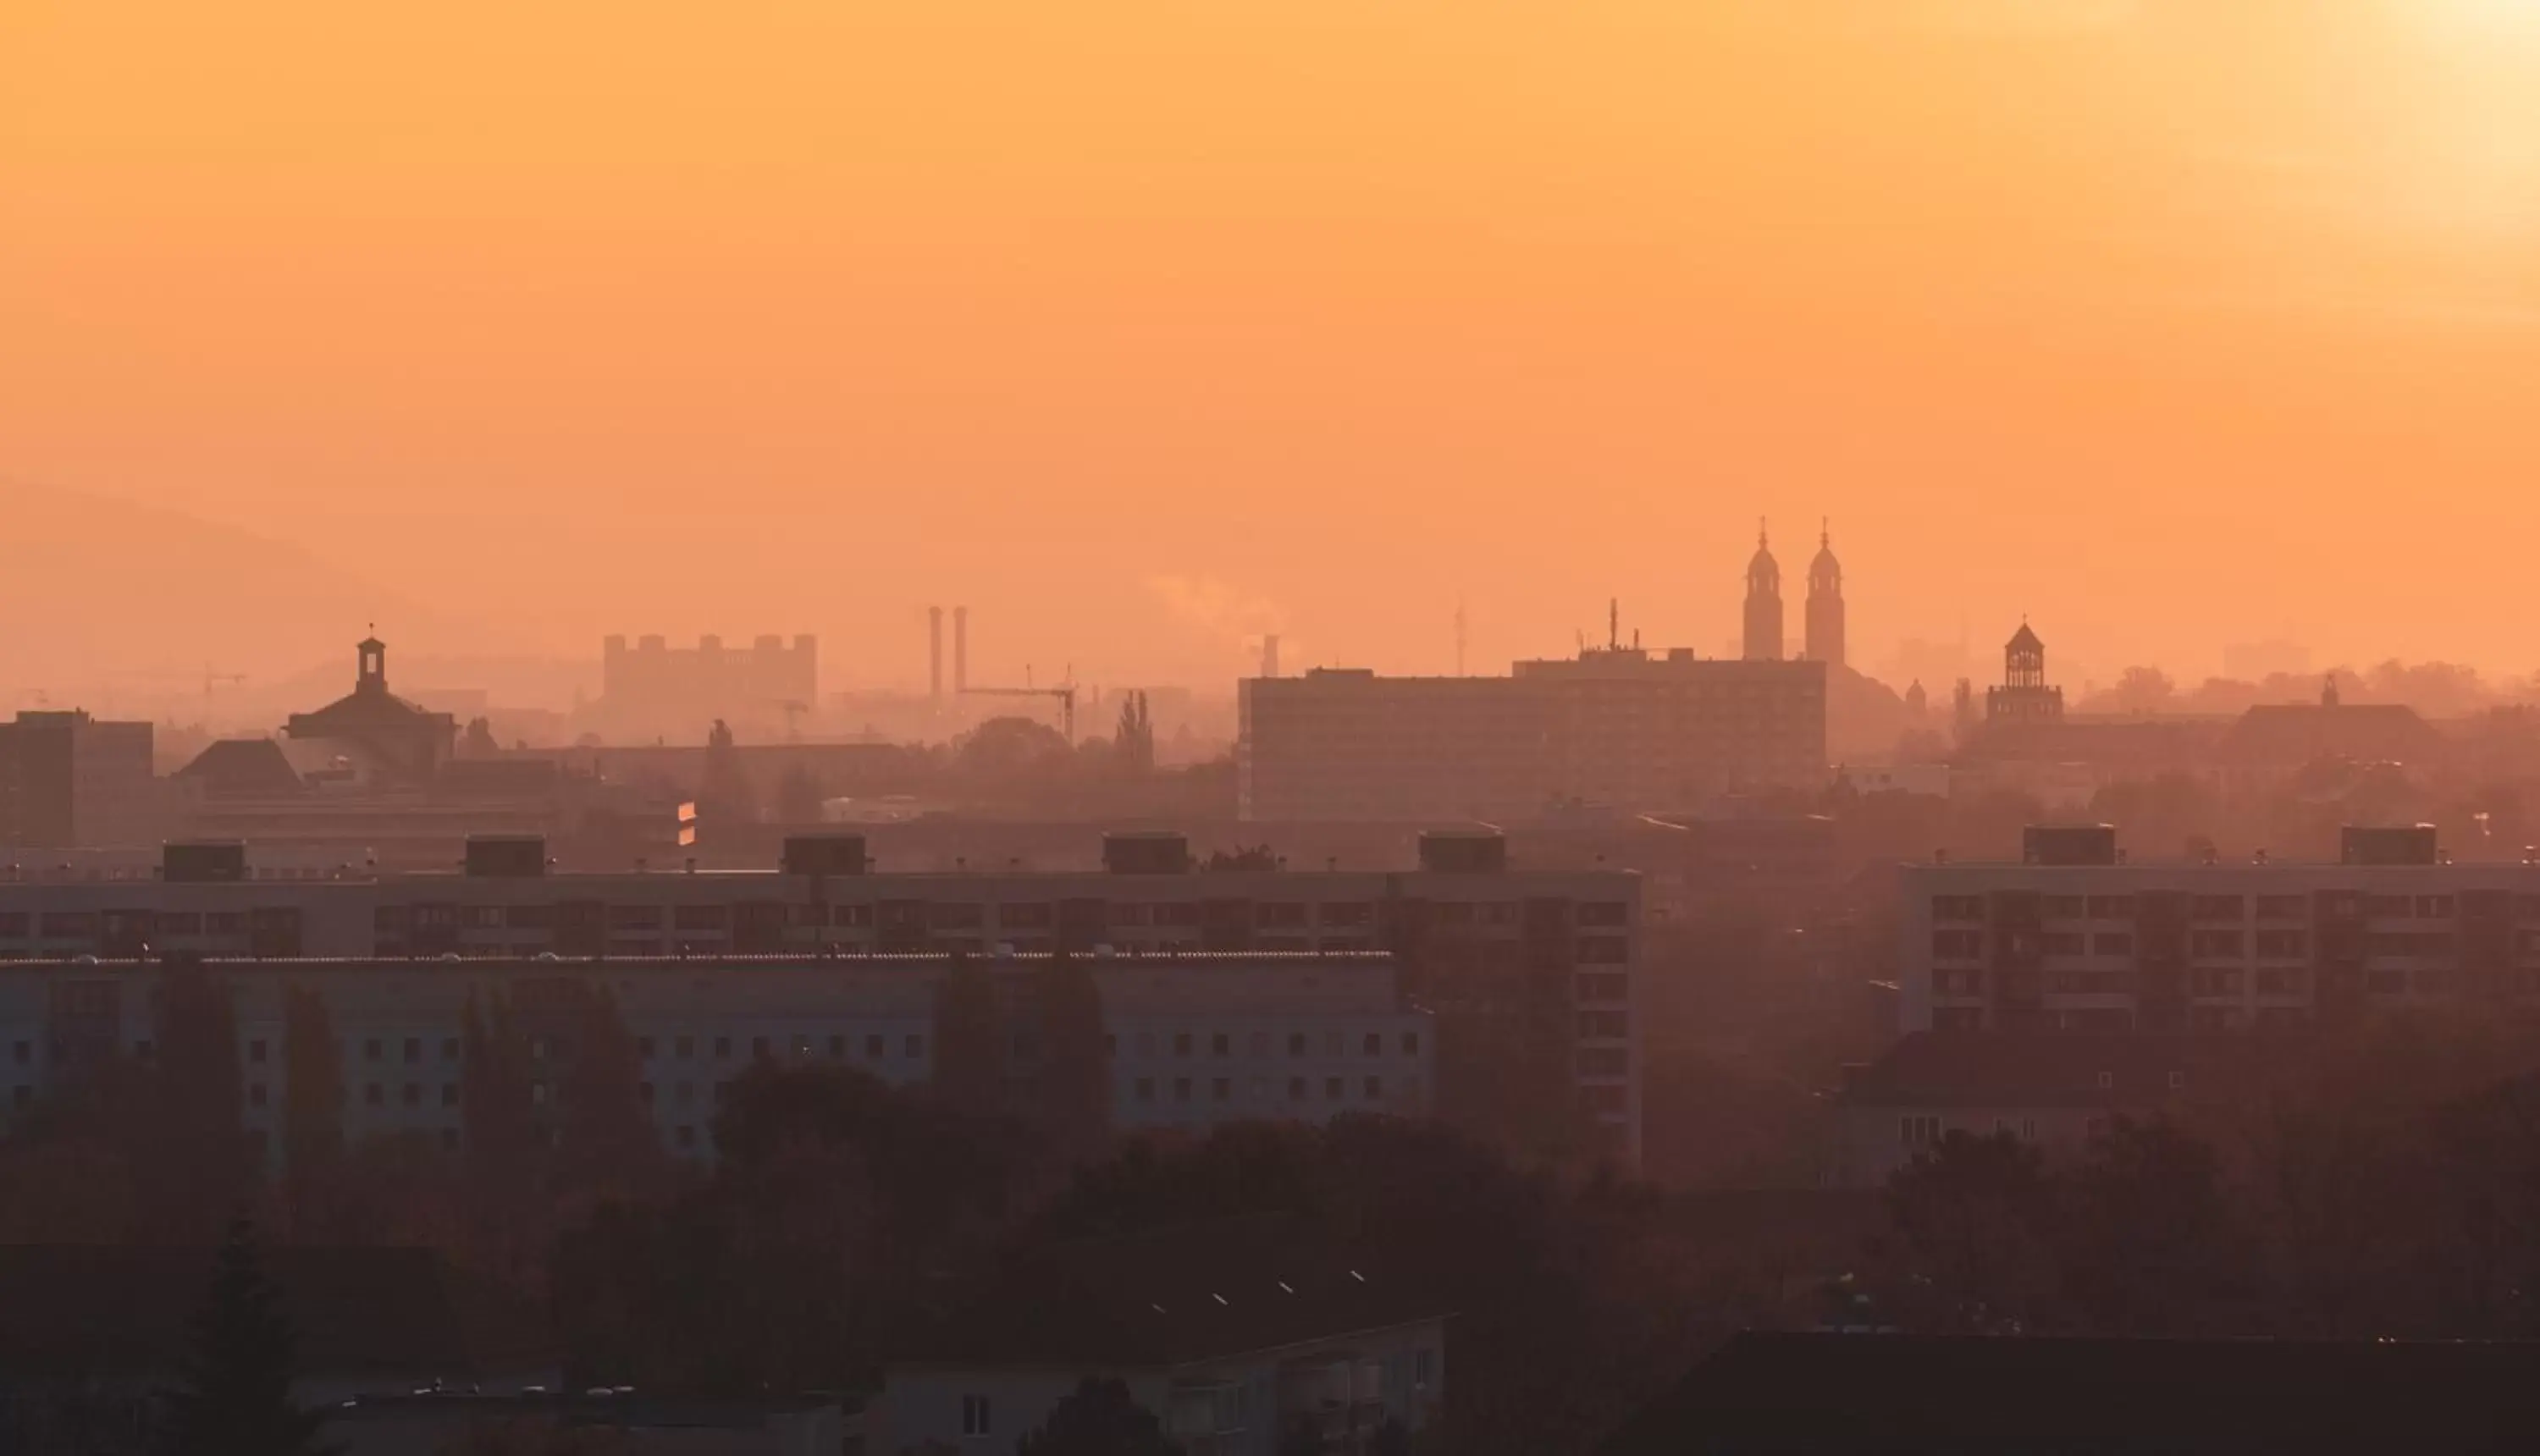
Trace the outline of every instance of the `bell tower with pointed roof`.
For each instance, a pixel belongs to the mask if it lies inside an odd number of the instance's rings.
[[[2046,682],[2045,646],[2024,618],[2018,630],[2005,646],[2005,682],[1987,693],[1987,722],[2036,723],[2061,721],[2065,713],[2061,689]]]
[[[1842,568],[1830,547],[1830,523],[1821,526],[1820,549],[1810,564],[1805,611],[1805,658],[1839,667],[1846,663],[1846,611],[1843,596]]]
[[[1770,553],[1768,531],[1759,520],[1758,547],[1747,568],[1741,656],[1748,660],[1778,660],[1784,656],[1784,622],[1778,564]]]

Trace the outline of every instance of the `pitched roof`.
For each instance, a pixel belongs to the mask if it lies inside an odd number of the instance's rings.
[[[2044,645],[2024,619],[2017,631],[2006,645],[2006,650],[2042,650]]]
[[[1151,1233],[1075,1242],[1035,1252],[1010,1267],[978,1302],[910,1348],[916,1364],[1154,1368],[1316,1343],[1325,1339],[1446,1317],[1445,1305],[1345,1242],[1321,1236],[1297,1218],[1266,1215],[1197,1224]]]
[[[2223,761],[2239,765],[2295,767],[2320,760],[2341,758],[2369,761],[2422,762],[2438,755],[2443,747],[2442,735],[2413,709],[2401,704],[2345,705],[2276,704],[2252,706],[2225,733],[2217,751]]]
[[[2249,1090],[2273,1083],[2302,1064],[2314,1043],[2298,1034],[2273,1035],[2244,1032],[2205,1034],[2040,1032],[1918,1032],[1907,1035],[1877,1062],[1851,1072],[1840,1097],[1845,1105],[1872,1107],[2101,1107],[2114,1110],[2150,1107],[2176,1099],[2199,1100],[2233,1089]]]
[[[2420,1451],[2476,1453],[2527,1450],[2540,1409],[2540,1345],[1974,1338],[1746,1333],[1739,1335],[1596,1447],[1596,1456],[1699,1456],[1709,1453],[2162,1453],[2169,1455]]]
[[[202,781],[206,792],[213,797],[262,797],[292,795],[306,787],[279,743],[269,738],[218,739],[177,772],[176,777]]]
[[[0,1371],[76,1367],[84,1370],[163,1378],[181,1367],[190,1350],[192,1320],[211,1283],[216,1254],[208,1249],[106,1246],[0,1245]],[[299,1370],[304,1378],[442,1376],[455,1379],[497,1371],[474,1369],[467,1323],[438,1258],[428,1250],[380,1248],[273,1248],[263,1252],[263,1262],[297,1330]]]

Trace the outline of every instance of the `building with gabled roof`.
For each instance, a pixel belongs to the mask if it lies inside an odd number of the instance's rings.
[[[428,784],[453,752],[458,727],[454,715],[431,712],[389,692],[385,666],[386,645],[374,635],[357,644],[357,680],[353,693],[312,713],[291,715],[284,731],[292,739],[335,743],[354,776],[382,786]]]
[[[913,1342],[910,1355],[888,1370],[882,1396],[868,1412],[868,1452],[895,1456],[940,1444],[964,1451],[1008,1452],[1085,1379],[1119,1379],[1189,1456],[1273,1456],[1301,1424],[1312,1425],[1323,1450],[1356,1451],[1387,1421],[1416,1431],[1435,1420],[1444,1397],[1446,1305],[1433,1291],[1301,1218],[1268,1214],[1038,1248],[1018,1257],[960,1312]]]

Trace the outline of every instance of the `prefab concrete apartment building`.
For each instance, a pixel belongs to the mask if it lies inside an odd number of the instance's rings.
[[[1496,835],[1443,834],[1424,837],[1418,867],[1379,869],[1195,869],[1179,837],[1120,835],[1105,841],[1106,871],[871,873],[860,838],[833,835],[793,841],[773,871],[550,874],[536,839],[478,841],[463,871],[259,879],[241,845],[174,845],[147,877],[50,877],[34,868],[0,872],[0,960],[46,962],[19,971],[54,987],[115,981],[110,963],[185,953],[217,959],[363,961],[363,976],[403,980],[411,995],[458,977],[537,973],[542,957],[599,962],[707,1001],[743,987],[890,982],[894,956],[1101,955],[1157,985],[1144,1004],[1164,1006],[1180,987],[1223,972],[1224,956],[1330,958],[1329,977],[1367,977],[1372,953],[1407,1006],[1451,1010],[1467,1000],[1521,1006],[1538,1038],[1557,1038],[1579,1111],[1618,1159],[1636,1161],[1640,1146],[1640,1028],[1633,1012],[1640,931],[1640,879],[1622,871],[1512,871]],[[1315,1102],[1343,1075],[1347,1102],[1365,1101],[1368,1075],[1386,1077],[1378,1102],[1394,1101],[1401,1076],[1430,1075],[1395,1069],[1410,1022],[1353,1029],[1340,1066],[1309,1073]],[[1230,1095],[1285,1101],[1292,1076],[1284,1032],[1261,1070],[1156,1069],[1156,1095],[1168,1106],[1184,1076],[1204,1104],[1231,1078]],[[824,1054],[831,1036],[883,1037],[881,1070],[891,1072],[913,1033],[897,1026],[788,1028],[780,1015],[750,1036],[811,1035]],[[1248,1056],[1255,1028],[1156,1010],[1153,1024],[1123,1025],[1134,1057],[1140,1035],[1235,1035]],[[1392,1063],[1359,1070],[1369,1034],[1380,1032]],[[428,1029],[394,1035],[399,1060],[409,1033],[437,1052]],[[747,969],[719,981],[706,967],[717,961]],[[438,1079],[418,1079],[419,1099],[440,1097]],[[1140,1115],[1133,1074],[1123,1122]],[[404,1077],[387,1076],[388,1097],[404,1098]]]
[[[2526,863],[2451,863],[2429,826],[2347,829],[2339,862],[2127,863],[2111,827],[2030,830],[2022,863],[1913,866],[1903,873],[1901,1031],[2211,1031],[2330,1025],[2380,1008],[2540,1005],[2540,868]]]

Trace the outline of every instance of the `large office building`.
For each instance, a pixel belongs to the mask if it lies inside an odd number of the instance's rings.
[[[1318,822],[1525,820],[1566,804],[1590,803],[1637,811],[1693,809],[1723,794],[1771,787],[1817,787],[1826,774],[1826,664],[1820,661],[1704,659],[1682,649],[1658,653],[1617,643],[1568,659],[1517,662],[1506,677],[1380,677],[1367,670],[1316,669],[1301,677],[1245,679],[1239,687],[1238,812],[1248,820]]]
[[[288,1000],[294,989],[317,994],[336,1038],[344,1134],[353,1139],[413,1134],[455,1148],[462,1136],[464,1028],[469,1009],[501,1004],[528,1043],[533,1108],[554,1106],[572,1074],[581,1012],[605,994],[636,1043],[640,1094],[669,1149],[695,1155],[711,1150],[711,1122],[732,1080],[755,1063],[847,1065],[897,1084],[928,1079],[936,1068],[938,1001],[955,957],[926,953],[844,956],[706,956],[628,959],[274,959],[202,962],[230,995],[239,1044],[243,1127],[276,1156],[289,1093]],[[1401,998],[1391,955],[1363,952],[1093,957],[1089,973],[1101,1001],[1112,1125],[1120,1130],[1200,1130],[1238,1119],[1321,1122],[1346,1111],[1425,1116],[1433,1092],[1431,1017]],[[0,1082],[17,1110],[103,1054],[147,1054],[166,962],[0,963]],[[1029,1075],[1046,1040],[1019,1021],[1000,1037],[1014,1075]],[[981,961],[993,983],[1026,983],[1050,958],[1013,954]],[[999,986],[1000,1001],[1028,1008],[1033,999]]]
[[[2127,863],[2111,827],[2030,830],[2022,864],[1939,864],[1908,867],[1903,874],[1900,1008],[1903,1031],[2173,1031],[2295,1027],[2342,1022],[2380,1009],[2540,1005],[2540,869],[2526,864],[2452,864],[2439,850],[2433,827],[2347,830],[2335,863]]]
[[[1620,871],[1512,871],[1496,835],[1426,835],[1416,867],[1370,869],[1197,868],[1179,836],[1119,835],[1105,841],[1106,870],[872,873],[861,837],[829,836],[790,841],[783,866],[759,872],[551,873],[536,839],[485,840],[471,846],[465,870],[409,873],[302,870],[311,878],[256,877],[241,845],[171,846],[162,865],[128,873],[0,871],[0,960],[109,961],[180,953],[229,958],[536,962],[543,955],[632,963],[787,955],[831,956],[793,974],[814,979],[853,974],[861,956],[1108,954],[1166,978],[1201,954],[1393,952],[1404,997],[1440,1017],[1437,1099],[1448,1113],[1464,1088],[1501,1092],[1512,1079],[1502,1056],[1519,1056],[1619,1157],[1637,1159],[1640,1143],[1640,1054],[1633,986],[1640,932],[1640,877]]]
[[[147,722],[102,722],[81,711],[31,711],[0,725],[0,848],[57,850],[157,838],[162,810],[153,765],[154,728]]]
[[[705,635],[694,648],[671,648],[662,636],[648,634],[630,645],[625,636],[609,636],[603,643],[600,710],[613,717],[630,719],[761,716],[810,711],[817,702],[817,642],[811,635],[799,635],[790,642],[776,635],[761,635],[747,648],[728,648],[719,636]]]

